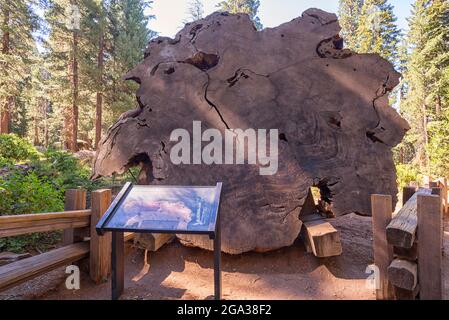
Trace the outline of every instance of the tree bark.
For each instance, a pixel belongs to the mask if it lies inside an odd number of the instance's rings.
[[[76,29],[73,32],[73,42],[72,73],[72,108],[71,139],[70,150],[77,152],[78,125],[79,114],[78,105],[78,62],[77,58],[78,40],[78,35]]]
[[[11,108],[13,104],[14,100],[14,96],[10,96],[6,98],[6,102],[4,104],[1,112],[0,133],[3,134],[9,134],[10,132],[11,112]]]
[[[438,94],[435,108],[435,112],[438,119],[439,118],[441,114],[442,106],[442,99],[440,95],[439,96]]]
[[[49,143],[49,137],[48,124],[48,120],[47,109],[49,105],[49,102],[46,100],[44,100],[42,114],[43,112],[44,128],[44,146],[47,147],[48,147]]]
[[[99,74],[99,87],[96,98],[96,118],[95,127],[96,131],[95,138],[95,149],[97,149],[99,142],[101,138],[102,128],[102,109],[103,97],[102,93],[103,81],[103,76],[104,54],[104,37],[102,32],[99,38],[99,46],[98,59],[97,63]]]
[[[1,107],[0,119],[0,134],[6,134],[10,133],[11,108],[13,101],[13,97],[7,97],[4,103]],[[8,7],[4,11],[3,29],[2,46],[2,53],[6,55],[9,54],[10,48],[10,36],[9,27],[10,13]],[[7,66],[4,66],[6,69],[7,71]]]
[[[33,120],[34,120],[34,135],[33,144],[36,146],[40,144],[39,135],[39,128],[38,119],[36,115]]]
[[[429,156],[427,150],[429,138],[428,139],[427,123],[428,125],[427,114],[427,107],[425,103],[423,103],[421,108],[422,116],[422,129],[423,149],[422,151],[424,159],[423,167],[427,172],[427,169],[429,165]]]

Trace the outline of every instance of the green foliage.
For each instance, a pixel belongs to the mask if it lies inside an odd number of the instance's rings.
[[[41,251],[46,251],[55,246],[55,244],[61,240],[61,232],[43,232],[41,233],[36,233],[24,235],[5,238],[0,238],[0,251],[7,251],[11,252],[20,253],[28,252],[36,250]]]
[[[400,32],[396,24],[397,19],[393,12],[393,6],[388,3],[387,0],[365,0],[362,7],[357,31],[358,51],[362,53],[378,53],[384,58],[395,64],[397,58]]]
[[[66,189],[81,188],[92,190],[101,186],[101,182],[95,182],[90,180],[90,176],[91,170],[89,166],[81,164],[79,160],[70,153],[66,151],[48,150],[43,154],[43,158],[32,162],[34,172],[39,176],[41,180],[53,185],[55,189],[59,190],[62,196]]]
[[[403,78],[401,86],[402,96],[400,107],[401,114],[407,119],[411,126],[411,130],[407,134],[405,141],[409,142],[408,147],[403,149],[408,163],[416,163],[422,172],[429,174],[445,176],[449,176],[449,169],[447,162],[449,152],[448,139],[449,114],[448,110],[449,106],[449,2],[441,0],[416,0],[412,7],[412,14],[409,20],[409,31],[405,40],[406,49],[403,49]]]
[[[107,75],[107,81],[105,87],[105,103],[110,106],[108,110],[110,115],[106,117],[105,122],[110,124],[119,117],[121,113],[138,106],[135,97],[135,93],[139,86],[135,83],[131,81],[123,81],[122,77],[131,69],[135,67],[143,58],[145,48],[149,40],[157,35],[157,33],[148,29],[148,23],[156,17],[145,13],[146,9],[150,8],[153,1],[143,0],[111,0],[108,10],[108,18],[109,23],[107,29],[110,36],[110,48],[109,53],[111,58],[105,61],[105,71]]]
[[[21,138],[14,134],[0,134],[0,164],[3,163],[5,164],[8,163],[12,164],[19,161],[26,160],[30,158],[38,156],[38,153],[34,146],[33,146],[26,140]]]
[[[257,30],[263,29],[263,25],[261,24],[260,19],[257,15],[258,9],[260,5],[260,0],[225,0],[217,4],[217,7],[222,11],[226,11],[230,13],[244,13],[248,14],[251,19],[254,23]]]
[[[419,169],[412,165],[408,164],[397,164],[396,166],[397,180],[399,190],[402,190],[402,188],[408,185],[411,181],[415,181],[419,182],[420,181],[422,177],[419,173]]]
[[[435,121],[429,124],[429,133],[430,137],[429,142],[428,149],[430,161],[430,172],[435,175],[445,177],[449,176],[449,110],[446,111],[439,121]]]
[[[39,18],[33,10],[32,5],[37,1],[15,0],[2,0],[0,3],[0,35],[8,34],[8,37],[3,37],[2,46],[0,53],[0,60],[1,64],[0,73],[0,95],[1,107],[3,107],[4,99],[11,96],[16,97],[21,96],[21,88],[24,82],[28,82],[28,76],[30,72],[30,66],[33,62],[36,46],[33,36],[33,32],[36,32],[39,26]]]
[[[14,169],[0,177],[0,215],[10,215],[58,211],[62,211],[64,207],[64,203],[60,191],[55,188],[52,184],[41,179],[34,172],[26,173],[19,169]],[[56,232],[49,232],[47,233],[37,233],[5,238],[0,238],[0,251],[5,250],[15,252],[24,252],[36,248],[44,250],[49,246],[57,242],[60,237],[60,233]]]
[[[342,29],[340,33],[344,40],[346,47],[355,51],[357,51],[359,47],[359,42],[357,38],[357,31],[359,24],[359,20],[361,11],[363,4],[363,0],[339,0],[339,8],[338,10],[339,22]]]
[[[0,175],[0,215],[10,215],[47,212],[64,211],[64,194],[66,189],[79,187],[91,190],[102,186],[102,181],[95,182],[90,180],[90,167],[82,163],[69,152],[52,150],[39,154],[34,147],[25,140],[14,135],[0,135],[0,149],[4,158],[0,157],[0,162],[5,161],[7,166]],[[44,249],[58,241],[60,233],[50,232],[0,239],[0,250],[6,250],[18,252],[35,248]],[[24,165],[15,165],[15,161],[23,161]]]
[[[43,66],[48,76],[35,84],[36,94],[46,99],[35,99],[33,116],[45,123],[49,138],[51,143],[64,143],[71,131],[73,119],[73,104],[78,107],[79,114],[78,133],[81,140],[94,141],[95,135],[95,125],[97,93],[102,93],[102,128],[104,132],[123,112],[138,106],[135,96],[138,85],[131,81],[124,81],[123,76],[139,62],[143,59],[143,53],[148,41],[157,34],[147,27],[153,16],[148,14],[153,0],[113,0],[109,1],[93,0],[50,0],[45,11],[45,16],[50,31],[45,43],[46,52],[42,54]],[[67,28],[67,10],[71,3],[75,4],[80,14],[79,30]],[[77,62],[77,95],[75,100],[74,93],[73,72],[75,57]],[[100,67],[98,58],[101,54],[103,62]],[[75,34],[77,39],[75,49],[74,40]],[[47,108],[40,107],[46,104]],[[31,134],[36,135],[35,130]]]
[[[1,215],[10,215],[42,212],[59,211],[63,210],[63,199],[61,193],[50,183],[41,178],[34,172],[25,173],[20,169],[14,169],[6,175],[0,177],[0,211]]]

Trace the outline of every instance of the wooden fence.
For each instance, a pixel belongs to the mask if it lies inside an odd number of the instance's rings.
[[[381,195],[375,194],[371,196],[371,200],[373,223],[373,238],[374,262],[378,269],[378,274],[376,294],[376,299],[396,299],[401,300],[418,298],[422,300],[437,299],[442,299],[442,276],[443,214],[448,212],[448,187],[445,179],[439,179],[435,181],[431,181],[422,188],[418,188],[416,182],[403,189],[403,206],[393,218],[392,199],[390,195]]]
[[[0,238],[15,236],[39,232],[45,232],[59,230],[63,230],[63,246],[41,254],[10,263],[0,267],[0,290],[6,289],[59,267],[71,264],[84,259],[89,259],[89,270],[90,278],[97,284],[107,280],[111,272],[111,242],[110,235],[99,237],[95,231],[95,226],[110,204],[112,195],[110,188],[91,192],[91,208],[86,210],[86,191],[81,189],[72,189],[65,192],[65,211],[61,212],[0,216]],[[131,238],[133,234],[125,234],[125,242]]]

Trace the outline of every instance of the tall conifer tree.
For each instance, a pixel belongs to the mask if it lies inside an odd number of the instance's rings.
[[[400,32],[396,24],[397,19],[393,12],[393,6],[386,0],[365,0],[361,12],[357,31],[358,51],[362,53],[378,53],[383,57],[394,63],[396,62],[398,51],[398,47],[400,36]]]
[[[260,19],[257,15],[260,4],[260,0],[225,0],[216,5],[223,11],[226,11],[230,13],[244,13],[248,14],[254,23],[257,30],[262,30],[263,26],[260,21]]]
[[[359,23],[360,15],[363,4],[363,0],[340,0],[339,3],[338,15],[339,17],[339,22],[342,29],[341,32],[341,36],[343,37],[346,47],[355,51],[357,51],[359,47],[359,42],[357,36],[357,31]]]

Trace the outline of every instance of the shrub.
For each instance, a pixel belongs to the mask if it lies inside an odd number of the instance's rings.
[[[99,182],[90,181],[90,167],[82,163],[69,152],[50,150],[40,154],[31,144],[15,135],[0,135],[0,182],[0,215],[8,215],[60,211],[64,210],[64,194],[66,189],[80,187],[91,190],[100,186]],[[60,232],[47,232],[0,239],[0,250],[7,250],[17,252],[38,248],[45,250],[48,246],[56,243],[60,237]],[[25,164],[16,164],[21,161]]]
[[[12,164],[21,161],[36,157],[39,155],[38,151],[27,141],[25,139],[21,138],[14,134],[0,134],[0,164],[4,164],[8,163]]]
[[[64,205],[61,193],[47,182],[43,181],[34,173],[26,173],[18,169],[13,169],[8,173],[0,177],[0,215],[9,215],[58,211],[63,210]],[[0,239],[0,250],[4,250],[16,252],[22,252],[34,248],[38,248],[45,250],[60,239],[60,232],[49,232],[45,233],[37,233],[13,237],[3,238]]]
[[[60,193],[49,183],[41,179],[33,172],[25,174],[20,170],[16,169],[0,178],[0,215],[22,214],[44,212],[59,211],[63,210],[63,200]]]
[[[419,174],[419,170],[414,166],[411,164],[396,164],[397,181],[399,190],[402,190],[402,188],[408,185],[411,181],[415,181],[419,182],[421,179],[421,175]]]
[[[101,187],[101,182],[97,181],[97,182],[90,180],[91,168],[87,165],[82,163],[70,153],[65,151],[49,150],[44,153],[42,158],[38,160],[34,160],[32,163],[34,172],[42,179],[51,184],[63,193],[67,189],[76,188],[80,187],[89,190]]]

